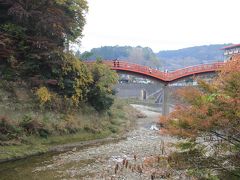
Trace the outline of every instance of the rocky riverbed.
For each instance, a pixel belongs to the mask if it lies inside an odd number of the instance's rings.
[[[118,142],[80,149],[74,148],[70,151],[42,158],[29,166],[26,166],[28,173],[25,177],[21,177],[21,173],[16,174],[19,178],[24,179],[73,179],[71,180],[80,179],[88,180],[97,179],[128,179],[132,180],[145,179],[163,179],[173,177],[176,179],[180,178],[179,174],[171,169],[168,165],[166,159],[167,154],[172,150],[171,143],[176,142],[176,139],[168,136],[164,136],[159,134],[157,123],[159,119],[160,113],[156,112],[156,109],[140,105],[132,105],[148,117],[138,119],[135,128],[127,134],[127,138]],[[16,167],[15,172],[20,169],[23,167]]]

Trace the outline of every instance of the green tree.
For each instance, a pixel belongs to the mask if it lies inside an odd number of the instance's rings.
[[[69,53],[70,54],[63,54],[62,60],[63,58],[63,60],[60,65],[62,65],[58,68],[61,69],[60,73],[57,73],[58,77],[57,78],[59,82],[58,94],[61,94],[71,99],[74,104],[74,105],[78,105],[80,101],[86,101],[87,97],[87,94],[89,90],[89,86],[90,86],[93,80],[92,79],[92,75],[90,71],[84,63],[80,61],[73,55]]]
[[[87,52],[82,53],[79,57],[81,60],[87,60],[94,54],[90,52],[85,51]]]
[[[117,83],[118,77],[117,73],[111,70],[108,66],[104,65],[101,61],[98,60],[98,61],[90,65],[91,66],[90,68],[92,73],[93,81],[90,86],[88,96],[88,101],[96,110],[100,112],[109,109],[111,105],[112,105],[114,100],[112,95],[114,95],[113,86]]]
[[[43,86],[68,100],[70,99],[72,104],[78,106],[80,101],[87,101],[99,111],[107,109],[113,104],[113,93],[112,86],[117,80],[117,75],[107,67],[101,63],[94,64],[89,70],[87,66],[70,53],[68,52],[69,42],[75,42],[82,37],[82,31],[85,24],[85,15],[88,10],[87,0],[23,0],[0,0],[0,10],[1,14],[0,19],[0,44],[1,50],[0,55],[1,63],[0,61],[1,78],[11,78],[14,80],[21,78],[27,82],[34,82],[34,86]]]
[[[87,2],[84,0],[42,0],[38,1],[32,0],[0,0],[0,14],[1,12],[0,21],[1,52],[0,54],[2,69],[7,69],[13,72],[18,76],[20,73],[26,77],[31,77],[37,75],[41,75],[48,79],[51,74],[53,65],[58,63],[58,59],[55,59],[57,53],[62,52],[69,41],[73,41],[82,36],[82,32],[85,21],[85,14],[88,9]]]
[[[131,62],[149,66],[156,67],[160,67],[161,64],[160,64],[159,60],[154,53],[151,48],[138,46],[137,47],[125,46],[103,46],[105,47],[97,48],[93,48],[90,52],[86,52],[82,54],[84,58],[82,59],[93,60],[94,60],[101,56],[102,59],[109,60],[117,59],[122,60],[126,60]],[[85,58],[86,56],[84,55],[88,55],[87,58]]]

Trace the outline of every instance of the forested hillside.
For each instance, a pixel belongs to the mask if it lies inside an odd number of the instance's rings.
[[[85,52],[81,55],[83,59],[88,60],[94,60],[100,58],[110,60],[115,59],[126,60],[134,63],[138,63],[143,65],[147,65],[152,67],[157,68],[172,70],[189,66],[205,63],[209,63],[218,61],[222,61],[224,57],[221,48],[226,46],[230,44],[218,44],[214,45],[208,45],[192,47],[177,50],[173,50],[159,51],[158,53],[154,53],[151,48],[146,47],[116,46],[106,46],[98,48],[94,48],[89,52]]]
[[[192,47],[177,50],[161,51],[160,51],[156,54],[158,58],[166,68],[170,70],[175,69],[181,68],[198,64],[209,63],[218,61],[222,61],[224,57],[223,55],[223,51],[220,49],[230,44],[217,44],[215,45],[208,45]]]
[[[161,67],[160,62],[157,57],[155,53],[153,52],[151,48],[147,47],[143,47],[139,46],[135,47],[127,46],[106,46],[98,48],[94,48],[89,52],[84,52],[81,56],[82,59],[89,60],[94,60],[98,58],[109,60],[111,60],[116,59],[129,61],[133,63],[137,63],[139,64],[146,65],[154,67]]]

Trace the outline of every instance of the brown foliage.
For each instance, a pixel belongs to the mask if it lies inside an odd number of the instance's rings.
[[[228,73],[236,72],[240,72],[240,55],[235,55],[231,57],[229,61],[225,64],[221,70],[220,74],[219,79],[224,79],[226,75],[230,74]]]
[[[0,128],[0,132],[1,134],[5,134],[9,133],[10,129],[11,131],[12,126],[16,125],[15,124],[14,122],[5,116],[0,116],[0,124],[1,124]]]
[[[179,91],[178,90],[178,94],[185,103],[177,107],[174,112],[167,117],[162,118],[161,121],[165,126],[169,133],[177,134],[181,136],[196,136],[203,131],[213,131],[221,129],[227,129],[229,133],[233,131],[232,127],[234,124],[235,128],[234,129],[239,127],[238,122],[239,122],[240,102],[240,85],[239,81],[240,73],[240,60],[239,56],[234,56],[231,61],[227,62],[221,71],[217,80],[212,83],[214,84],[208,84],[204,82],[200,82],[200,87],[204,90],[193,88],[186,88]]]
[[[199,160],[195,162],[193,161],[189,164],[189,168],[193,168],[192,165],[196,168],[199,166],[211,168],[212,167],[216,167],[222,170],[221,172],[230,172],[236,176],[240,177],[240,173],[232,170],[232,166],[239,168],[240,166],[239,162],[236,158],[236,156],[240,151],[240,80],[240,55],[236,55],[231,58],[231,60],[226,63],[219,73],[219,77],[210,84],[202,81],[199,82],[199,88],[187,88],[178,92],[178,94],[184,103],[176,107],[175,111],[168,116],[160,119],[161,123],[165,126],[161,133],[166,133],[190,139],[199,145],[194,148],[207,149],[211,146],[211,152],[215,155],[204,159],[204,151],[199,154]],[[201,161],[208,159],[205,163]],[[203,143],[199,143],[200,138]],[[192,159],[195,160],[196,156]],[[190,164],[194,162],[196,164]]]
[[[0,142],[3,141],[7,141],[13,139],[17,139],[19,138],[18,135],[20,133],[18,127],[17,129],[17,124],[12,120],[5,116],[0,116]]]
[[[5,33],[0,32],[0,59],[3,60],[10,56],[12,53],[13,55],[14,49],[11,47],[14,47],[13,44],[12,38],[11,40],[10,37]],[[0,63],[1,65],[1,61]]]

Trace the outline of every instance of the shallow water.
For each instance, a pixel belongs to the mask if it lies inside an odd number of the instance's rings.
[[[127,139],[114,143],[106,144],[94,147],[89,147],[85,149],[74,149],[67,152],[56,154],[49,154],[33,157],[23,160],[1,164],[0,167],[0,179],[13,180],[18,180],[22,179],[27,180],[33,179],[40,180],[44,179],[48,180],[55,179],[149,179],[150,175],[138,173],[123,169],[117,173],[115,173],[117,164],[121,164],[124,159],[127,160],[133,164],[141,164],[144,160],[145,157],[153,156],[161,153],[160,145],[163,140],[169,142],[174,140],[170,137],[159,135],[159,132],[152,128],[156,123],[160,115],[159,113],[151,111],[151,109],[140,105],[134,105],[134,107],[140,110],[147,115],[147,118],[139,119],[137,121],[135,129],[128,133]]]

